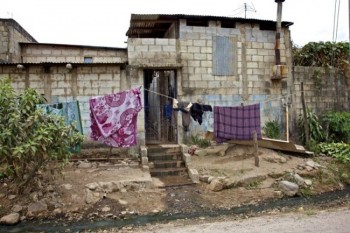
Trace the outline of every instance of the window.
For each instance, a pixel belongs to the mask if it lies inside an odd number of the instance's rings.
[[[214,37],[213,44],[213,74],[215,75],[219,75],[223,76],[228,75],[234,75],[234,54],[233,43],[230,37],[218,36]]]
[[[84,63],[93,63],[93,58],[91,57],[84,57]]]

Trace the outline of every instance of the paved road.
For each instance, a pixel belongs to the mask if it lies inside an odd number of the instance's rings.
[[[203,220],[192,222],[172,222],[172,223],[147,226],[139,229],[135,229],[131,232],[174,233],[219,233],[223,232],[256,233],[311,233],[319,232],[326,233],[350,233],[350,208],[337,209],[339,210],[312,212],[314,211],[306,211],[299,213],[271,215],[240,220],[233,220],[228,219],[224,221],[207,223],[205,219]]]

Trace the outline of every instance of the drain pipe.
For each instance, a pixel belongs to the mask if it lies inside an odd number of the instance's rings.
[[[277,18],[276,33],[275,50],[275,65],[279,65],[281,64],[280,53],[280,43],[281,31],[281,27],[282,9],[282,3],[286,0],[275,0],[275,1],[277,4]]]

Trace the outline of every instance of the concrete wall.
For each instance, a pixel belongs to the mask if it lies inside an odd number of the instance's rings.
[[[18,42],[36,42],[36,40],[27,32],[15,21],[11,19],[0,19],[0,62],[21,62],[21,51]]]
[[[186,20],[179,20],[179,39],[143,39],[133,38],[128,40],[128,50],[129,64],[140,68],[149,67],[169,67],[173,64],[180,65],[177,75],[178,85],[178,100],[196,102],[200,101],[205,104],[209,104],[213,106],[235,106],[241,104],[261,103],[262,124],[268,120],[274,120],[277,116],[281,121],[282,128],[285,110],[282,104],[282,96],[287,94],[288,79],[271,81],[275,52],[275,31],[260,30],[258,24],[237,24],[235,28],[221,28],[220,21],[210,21],[208,27],[186,26]],[[234,60],[233,64],[234,74],[229,76],[215,75],[213,71],[213,46],[216,36],[228,37],[233,43],[234,51]],[[289,29],[283,28],[281,36],[281,62],[291,68],[291,49]],[[202,126],[192,121],[192,133],[198,133],[212,129],[213,116],[209,115]]]
[[[350,81],[346,77],[336,70],[314,67],[304,67],[298,66],[294,67],[293,78],[293,85],[291,85],[291,94],[288,101],[291,103],[291,126],[294,132],[297,132],[297,122],[302,112],[301,87],[301,82],[303,82],[305,100],[306,106],[314,111],[318,116],[322,116],[325,112],[333,110],[342,111],[350,111]]]
[[[49,44],[22,44],[22,50],[23,62],[33,63],[50,62],[84,63],[84,57],[92,57],[94,63],[120,63],[127,62],[127,53],[126,49],[110,48],[97,47],[83,46],[55,45]]]
[[[147,38],[128,38],[128,60],[130,65],[135,66],[147,67],[164,66],[169,66],[173,65],[177,63],[177,54],[176,39]]]
[[[28,66],[23,70],[18,70],[15,65],[9,66],[0,66],[0,79],[6,77],[10,77],[16,91],[21,92],[25,89],[31,87],[38,91],[38,93],[45,95],[48,101],[52,103],[57,102],[64,102],[72,100],[79,100],[84,132],[88,136],[90,127],[89,106],[88,102],[91,96],[97,96],[109,94],[127,89],[127,84],[125,80],[125,70],[122,70],[119,65],[107,65],[79,65],[71,70],[67,70],[65,66],[53,65],[47,68],[40,65],[34,65]]]

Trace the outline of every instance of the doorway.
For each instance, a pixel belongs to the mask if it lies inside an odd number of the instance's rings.
[[[176,80],[176,70],[146,69],[144,72],[144,98],[145,120],[146,144],[170,144],[177,143],[177,112],[173,111],[172,105],[173,103],[173,99],[177,99]]]

